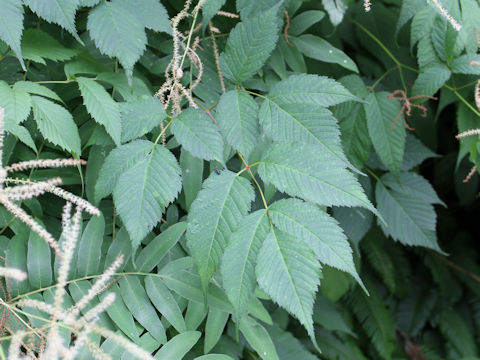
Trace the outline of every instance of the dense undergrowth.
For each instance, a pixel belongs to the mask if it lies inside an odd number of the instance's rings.
[[[0,254],[1,358],[129,359],[136,358],[220,360],[237,359],[293,360],[330,359],[479,359],[480,315],[480,267],[478,261],[478,202],[480,147],[480,5],[477,0],[387,0],[374,2],[277,0],[200,1],[154,0],[0,0],[0,165]]]

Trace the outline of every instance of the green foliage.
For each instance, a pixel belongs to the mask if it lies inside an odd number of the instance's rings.
[[[443,1],[442,6],[462,27],[459,32],[433,3],[416,0],[374,2],[370,5],[339,0],[307,1],[210,0],[189,2],[172,0],[5,0],[0,5],[0,107],[4,110],[0,196],[0,266],[25,271],[28,279],[1,278],[0,359],[9,358],[17,335],[27,331],[20,350],[39,357],[45,344],[44,336],[54,321],[67,321],[49,312],[56,303],[62,258],[47,243],[39,229],[24,219],[23,211],[59,242],[61,254],[72,244],[70,222],[61,211],[64,202],[44,192],[53,192],[76,204],[84,197],[98,209],[78,219],[79,235],[66,277],[68,281],[59,312],[77,311],[86,317],[107,302],[111,304],[93,317],[94,326],[74,358],[89,359],[101,351],[113,359],[148,358],[144,353],[132,354],[117,344],[115,336],[134,344],[156,359],[214,360],[413,359],[475,359],[479,356],[480,316],[479,254],[476,250],[480,153],[480,110],[478,37],[480,6],[477,0]],[[82,332],[67,322],[57,330],[66,347],[80,341]],[[74,158],[73,168],[54,159]],[[53,186],[57,177],[63,179],[64,191]],[[100,286],[105,271],[112,280]],[[89,303],[76,310],[84,295]]]

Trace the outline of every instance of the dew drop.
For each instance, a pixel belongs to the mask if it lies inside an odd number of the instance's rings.
[[[347,60],[342,61],[345,63],[347,63]]]
[[[332,54],[333,52],[333,50],[329,50],[329,53]]]
[[[263,355],[266,356],[267,354],[267,352],[264,352]]]
[[[191,171],[189,169],[185,169],[185,172],[188,173]]]

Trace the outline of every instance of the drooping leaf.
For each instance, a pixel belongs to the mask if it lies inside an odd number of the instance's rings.
[[[217,160],[223,163],[223,140],[218,128],[208,116],[203,111],[198,109],[188,108],[182,112],[179,116],[174,119],[170,129],[178,142],[188,151],[194,156],[206,160]]]
[[[192,204],[188,217],[187,234],[187,244],[197,265],[204,291],[206,291],[210,279],[217,269],[222,255],[232,232],[236,230],[242,218],[247,215],[254,197],[253,187],[245,178],[239,176],[225,169],[219,176],[215,172],[205,181],[202,189]]]
[[[428,67],[421,72],[415,82],[412,89],[412,95],[426,95],[430,96],[434,95],[451,76],[451,72],[446,65],[442,64],[437,64]]]
[[[73,35],[79,42],[83,44],[77,33],[75,25],[75,16],[78,5],[78,0],[24,0],[25,5],[29,6],[33,12],[34,12],[40,17],[46,20],[46,21],[56,23]]]
[[[122,174],[147,156],[148,152],[152,149],[152,143],[144,140],[137,140],[128,144],[120,146],[111,151],[109,155],[106,158],[100,170],[98,179],[95,185],[95,197],[97,201],[111,194],[121,174]]]
[[[315,295],[319,284],[320,266],[314,254],[304,242],[298,238],[279,230],[272,230],[265,240],[257,258],[256,274],[260,287],[276,302],[297,318],[306,329],[310,336],[314,338],[313,322],[312,318]]]
[[[258,354],[263,360],[279,360],[275,347],[272,340],[270,336],[263,326],[250,317],[243,317],[239,326],[242,333],[245,337],[248,343]]]
[[[289,30],[288,28],[288,33],[292,35],[297,36],[303,34],[308,28],[316,23],[321,21],[325,17],[325,12],[318,10],[307,10],[297,15],[291,20]]]
[[[337,64],[347,69],[358,73],[358,68],[354,61],[347,55],[343,51],[338,49],[325,40],[317,36],[310,34],[304,34],[294,39],[293,42],[298,49],[306,56],[310,58],[324,62]]]
[[[346,169],[341,161],[327,153],[318,151],[318,148],[298,143],[281,143],[271,145],[266,152],[258,169],[260,176],[265,182],[272,183],[279,190],[293,196],[297,196],[320,205],[359,206],[364,207],[376,213],[375,209],[366,196],[354,176]]]
[[[368,335],[371,339],[373,344],[383,358],[390,358],[394,348],[395,336],[395,326],[391,315],[385,306],[385,304],[374,284],[366,279],[364,279],[369,290],[370,297],[358,289],[348,296],[348,301],[355,315]]]
[[[172,325],[177,331],[181,333],[186,331],[186,327],[185,322],[178,304],[168,288],[158,277],[147,277],[145,280],[145,285],[147,293],[153,304],[156,308]]]
[[[229,313],[225,312],[215,309],[211,309],[208,313],[208,315],[205,327],[204,353],[210,352],[217,343],[223,333],[224,329],[229,317]]]
[[[221,130],[228,144],[238,151],[247,158],[254,148],[260,136],[258,121],[258,107],[256,103],[250,95],[244,92],[236,90],[232,90],[222,95],[218,104],[216,114],[216,118],[219,124]]]
[[[19,60],[23,69],[25,70],[25,65],[22,56],[20,43],[22,35],[24,14],[21,0],[5,0],[0,8],[0,39],[4,41],[12,49]]]
[[[33,231],[30,231],[30,235],[28,241],[27,263],[28,275],[29,273],[28,279],[33,289],[38,289],[52,285],[52,279],[51,252],[50,248],[46,241]]]
[[[258,71],[266,61],[275,47],[278,36],[278,26],[276,16],[279,6],[275,6],[263,13],[258,13],[252,17],[244,18],[230,33],[225,50],[220,57],[220,61],[224,76],[237,83],[241,83],[248,79]]]
[[[227,247],[223,255],[221,269],[223,284],[227,295],[235,310],[235,320],[238,325],[241,317],[247,310],[247,305],[252,297],[256,286],[255,267],[257,256],[263,242],[268,234],[270,229],[266,214],[264,210],[258,210],[244,218],[240,223],[237,230],[232,234]]]
[[[121,118],[121,139],[123,143],[140,137],[151,131],[155,126],[159,126],[162,121],[167,117],[164,109],[159,100],[151,96],[142,96],[135,100],[123,103],[120,104]]]
[[[395,240],[407,245],[418,246],[424,246],[442,252],[438,244],[435,231],[436,225],[436,214],[432,205],[417,196],[408,193],[392,190],[388,190],[381,182],[377,182],[376,189],[376,195],[378,210],[382,215],[389,227],[387,227],[381,224],[384,232]]]
[[[161,345],[167,342],[165,330],[153,306],[152,306],[144,288],[138,277],[134,275],[126,275],[119,280],[120,292],[123,300],[133,316]]]
[[[138,9],[127,1],[121,0],[114,0],[109,2],[105,1],[101,3],[89,12],[87,24],[87,28],[91,37],[102,54],[112,57],[117,57],[120,63],[124,68],[127,74],[127,78],[131,79],[134,65],[139,59],[145,49],[147,40],[143,24],[137,18],[131,15],[136,14]]]
[[[51,101],[39,96],[32,96],[32,103],[34,118],[41,133],[47,140],[67,151],[76,153],[77,155],[81,155],[80,139],[77,127],[71,114],[63,107]]]
[[[405,143],[405,128],[402,122],[402,114],[400,114],[401,107],[398,101],[387,98],[388,93],[383,92],[377,93],[370,93],[364,105],[367,118],[367,125],[371,140],[376,151],[382,161],[394,174],[398,174],[401,170]],[[394,121],[399,116],[396,123]]]
[[[83,77],[76,78],[83,100],[84,104],[89,112],[96,122],[104,126],[107,132],[114,141],[117,146],[120,145],[121,128],[120,113],[118,105],[107,92],[103,86],[99,84],[94,80]]]
[[[151,152],[119,176],[118,181],[113,191],[114,200],[117,210],[131,237],[133,246],[137,245],[160,220],[167,205],[175,199],[181,189],[181,171],[177,161],[173,154],[163,146],[154,146],[150,143]]]
[[[98,274],[101,256],[101,246],[103,242],[103,237],[105,226],[105,220],[103,215],[92,217],[88,223],[83,233],[78,245],[77,256],[77,264],[76,268],[78,277],[82,277],[90,275],[94,275]]]
[[[78,50],[71,48],[66,48],[50,35],[38,29],[34,29],[30,28],[25,30],[23,33],[21,46],[23,58],[29,60],[45,65],[46,65],[45,59],[56,61],[62,61],[67,60],[78,54]]]
[[[277,228],[305,242],[310,249],[313,250],[318,260],[323,263],[351,274],[366,291],[357,272],[353,261],[352,250],[345,235],[342,230],[334,219],[314,205],[297,199],[284,199],[276,202],[269,206],[269,213],[274,224]]]

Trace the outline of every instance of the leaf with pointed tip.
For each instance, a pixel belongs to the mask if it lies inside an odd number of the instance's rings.
[[[293,75],[273,86],[268,95],[268,99],[279,104],[292,104],[296,103],[309,104],[314,104],[326,107],[335,105],[343,102],[352,100],[357,101],[359,99],[350,93],[344,86],[332,79],[325,76],[321,76],[310,74]]]
[[[181,189],[181,170],[174,155],[163,146],[155,146],[150,142],[152,151],[127,170],[121,174],[113,191],[113,196],[117,210],[132,240],[132,246],[136,246],[160,220],[167,205],[175,199]]]
[[[188,108],[181,113],[178,117],[174,119],[171,126],[171,130],[178,142],[188,151],[194,156],[206,160],[217,160],[223,163],[223,140],[218,128],[206,114],[201,110],[192,108]]]
[[[272,299],[291,314],[297,318],[306,329],[311,338],[314,338],[313,319],[312,321],[313,306],[321,272],[321,268],[314,254],[305,243],[299,239],[280,230],[272,229],[264,242],[257,259],[256,275],[260,286]]]
[[[88,16],[87,27],[91,37],[102,54],[112,57],[117,57],[120,63],[124,68],[127,74],[127,78],[131,79],[134,65],[139,59],[146,47],[147,40],[144,25],[133,16],[138,10],[127,1],[121,0],[114,0],[109,2],[105,1],[100,4],[90,11]]]
[[[202,12],[204,25],[204,30],[210,21],[216,14],[226,2],[226,0],[212,0],[205,2],[202,8]]]
[[[216,114],[216,118],[219,124],[221,130],[228,144],[238,151],[244,156],[248,158],[249,154],[253,151],[260,135],[258,120],[258,107],[254,99],[248,94],[244,92],[236,90],[232,90],[222,95],[218,104]]]
[[[384,218],[388,225],[381,224],[383,230],[386,235],[390,235],[393,239],[406,245],[417,246],[422,246],[433,249],[442,253],[437,241],[435,230],[436,230],[436,214],[432,205],[417,196],[407,193],[387,189],[381,182],[377,182],[376,187],[376,197],[378,209]]]
[[[25,70],[25,65],[22,57],[21,46],[20,47],[23,27],[24,12],[21,0],[5,0],[0,7],[0,39],[4,41],[13,51],[19,60],[23,69]]]
[[[27,263],[28,274],[28,279],[33,289],[39,289],[48,286],[52,284],[51,250],[45,240],[32,230],[29,237],[28,242]]]
[[[405,143],[405,127],[402,121],[402,115],[400,115],[396,123],[394,124],[396,117],[400,114],[401,106],[399,101],[387,98],[388,93],[383,92],[377,93],[370,93],[366,99],[367,104],[364,104],[367,120],[368,131],[374,147],[381,160],[394,174],[398,174],[401,169]]]
[[[228,312],[224,312],[216,309],[209,309],[208,315],[205,327],[204,354],[210,352],[213,348],[218,342],[223,332],[230,315]]]
[[[95,199],[98,201],[112,193],[113,190],[121,174],[125,172],[137,163],[147,156],[147,155],[152,148],[152,143],[145,140],[137,140],[130,143],[117,147],[110,152],[106,158],[100,170],[98,178],[95,187]]]
[[[81,154],[80,138],[77,127],[72,116],[65,108],[42,97],[36,96],[32,96],[32,102],[34,118],[41,133],[45,138],[54,144],[59,146],[65,150],[76,153],[77,155]]]
[[[341,161],[327,153],[318,151],[317,147],[310,145],[295,143],[280,143],[271,145],[265,153],[258,170],[261,177],[264,181],[273,184],[278,190],[293,196],[297,196],[320,205],[355,206],[364,207],[377,214],[376,210],[367,198],[355,177],[346,169]]]
[[[26,120],[30,113],[32,101],[30,95],[25,91],[21,89],[17,89],[11,88],[5,81],[0,81],[0,101],[1,105],[4,109],[4,119],[6,127],[11,126],[17,125]]]
[[[235,310],[235,321],[239,325],[241,316],[247,312],[247,306],[254,293],[256,285],[255,270],[255,266],[258,253],[264,240],[269,232],[270,228],[265,210],[258,210],[245,217],[240,223],[237,230],[232,234],[227,247],[223,255],[221,269],[223,284],[226,293]]]
[[[270,336],[263,326],[250,317],[243,317],[240,323],[239,327],[242,333],[245,337],[248,343],[258,354],[263,360],[279,360],[274,344]]]
[[[339,127],[337,121],[329,110],[319,105],[312,103],[289,103],[285,101],[277,102],[274,100],[267,99],[262,104],[259,115],[264,131],[276,141],[294,142],[296,141],[314,145],[319,147],[318,151],[327,152],[341,161],[348,167],[353,167],[347,159],[343,151],[341,143]]]
[[[269,213],[274,224],[277,228],[295,237],[304,241],[314,252],[318,260],[323,263],[346,272],[352,275],[362,287],[366,291],[362,281],[357,272],[353,261],[352,250],[345,235],[336,220],[321,210],[316,206],[298,199],[285,199],[274,202],[269,208]]]
[[[213,172],[205,182],[197,197],[192,204],[188,218],[186,238],[188,247],[196,262],[201,279],[203,291],[206,292],[210,279],[217,269],[222,255],[232,232],[236,230],[242,218],[247,215],[254,197],[253,187],[246,179],[224,169],[220,175]]]
[[[75,17],[76,11],[79,5],[77,0],[24,0],[25,5],[29,6],[33,12],[34,12],[40,17],[44,19],[48,22],[52,22],[60,26],[74,36],[76,40],[83,44],[77,33],[75,25]]]
[[[159,126],[162,121],[166,118],[166,112],[158,99],[152,96],[142,96],[134,100],[120,104],[121,118],[121,138],[122,142],[126,142],[142,136],[151,131],[155,126]]]
[[[13,90],[26,92],[30,94],[43,96],[57,101],[62,102],[64,101],[53,91],[47,87],[30,81],[17,81],[13,86]]]
[[[451,71],[445,64],[441,63],[442,64],[434,64],[423,69],[422,70],[415,82],[412,89],[412,95],[426,95],[431,96],[435,94],[451,76]]]
[[[197,342],[201,336],[201,332],[197,331],[186,331],[175,336],[169,340],[166,344],[162,346],[160,350],[156,353],[155,358],[156,359],[182,360],[184,357]]]
[[[246,18],[241,22],[230,32],[225,49],[220,58],[220,63],[225,77],[237,83],[241,83],[248,79],[261,69],[275,47],[278,37],[278,24],[276,14],[279,6],[275,6],[265,12],[256,14],[256,16]]]
[[[98,84],[95,80],[83,77],[78,77],[76,80],[78,84],[83,100],[88,112],[94,119],[98,123],[104,126],[107,132],[114,141],[117,146],[120,145],[121,127],[120,112],[117,102],[115,102],[102,85]]]
[[[143,24],[143,26],[156,32],[165,32],[171,35],[172,30],[167,11],[166,10],[159,0],[121,0],[129,3],[135,10],[134,14],[137,18],[139,22]]]

